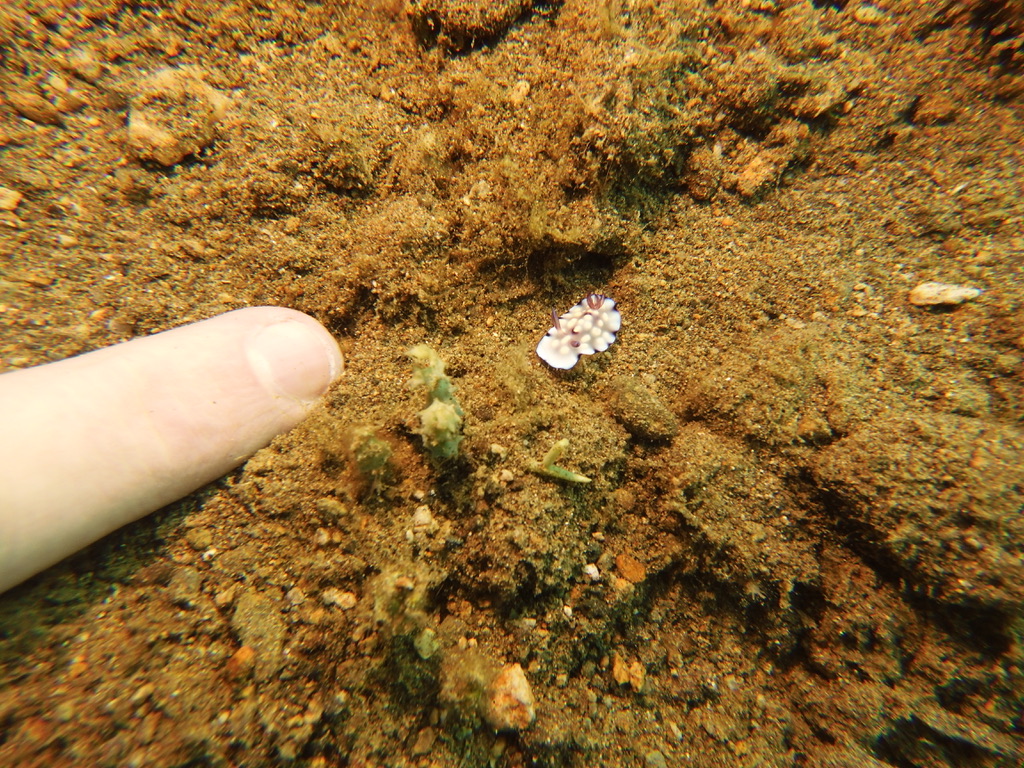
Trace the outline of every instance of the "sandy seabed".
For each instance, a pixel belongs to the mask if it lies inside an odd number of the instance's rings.
[[[0,764],[14,766],[523,766],[1009,768],[1024,761],[1024,433],[1021,428],[1024,357],[1024,5],[1019,0],[877,1],[728,0],[233,2],[10,2],[0,13],[0,371],[37,365],[244,306],[275,303],[313,314],[340,339],[348,370],[313,416],[224,479],[97,544],[0,598]],[[565,372],[549,369],[533,352],[552,320],[592,291],[614,297],[624,322],[616,344]],[[425,450],[419,414],[427,403],[405,353],[421,343],[440,354],[464,418],[456,456],[440,460]],[[929,280],[982,290],[960,305],[915,306],[909,291]],[[537,471],[559,440],[570,442],[558,465],[593,481],[586,485]]]

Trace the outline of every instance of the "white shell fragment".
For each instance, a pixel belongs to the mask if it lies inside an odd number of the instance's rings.
[[[566,313],[558,317],[552,312],[555,322],[538,344],[536,351],[539,357],[552,367],[565,370],[570,369],[575,365],[581,355],[590,355],[607,349],[616,339],[616,334],[621,326],[621,316],[617,310],[615,301],[601,294],[591,293]]]
[[[909,292],[908,299],[910,303],[919,306],[958,305],[975,298],[982,294],[980,289],[952,284],[936,282],[926,282],[917,286]]]

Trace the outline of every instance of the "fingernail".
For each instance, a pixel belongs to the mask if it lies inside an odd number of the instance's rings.
[[[276,394],[305,401],[314,400],[324,393],[330,384],[342,372],[342,357],[335,341],[323,327],[289,320],[268,326],[256,334],[247,345],[249,359],[258,378]]]

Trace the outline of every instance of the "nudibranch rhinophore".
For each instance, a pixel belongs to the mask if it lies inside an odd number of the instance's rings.
[[[539,343],[536,351],[539,357],[552,367],[567,370],[575,365],[581,355],[590,355],[607,349],[616,339],[616,334],[621,326],[621,317],[614,300],[602,294],[590,293],[574,307],[560,317],[552,310],[553,325]]]

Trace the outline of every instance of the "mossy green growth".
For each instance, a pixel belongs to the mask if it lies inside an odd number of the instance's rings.
[[[423,438],[424,446],[434,459],[451,459],[457,455],[459,445],[463,438],[462,431],[464,412],[454,395],[452,382],[444,371],[444,363],[433,349],[421,343],[413,347],[407,353],[412,362],[413,375],[409,385],[414,388],[423,387],[428,391],[428,405],[417,414],[420,421],[420,427],[414,431]]]
[[[351,433],[350,449],[356,466],[360,474],[371,483],[374,489],[379,486],[389,471],[392,452],[391,446],[377,435],[376,431],[373,427],[361,426],[353,429]]]

